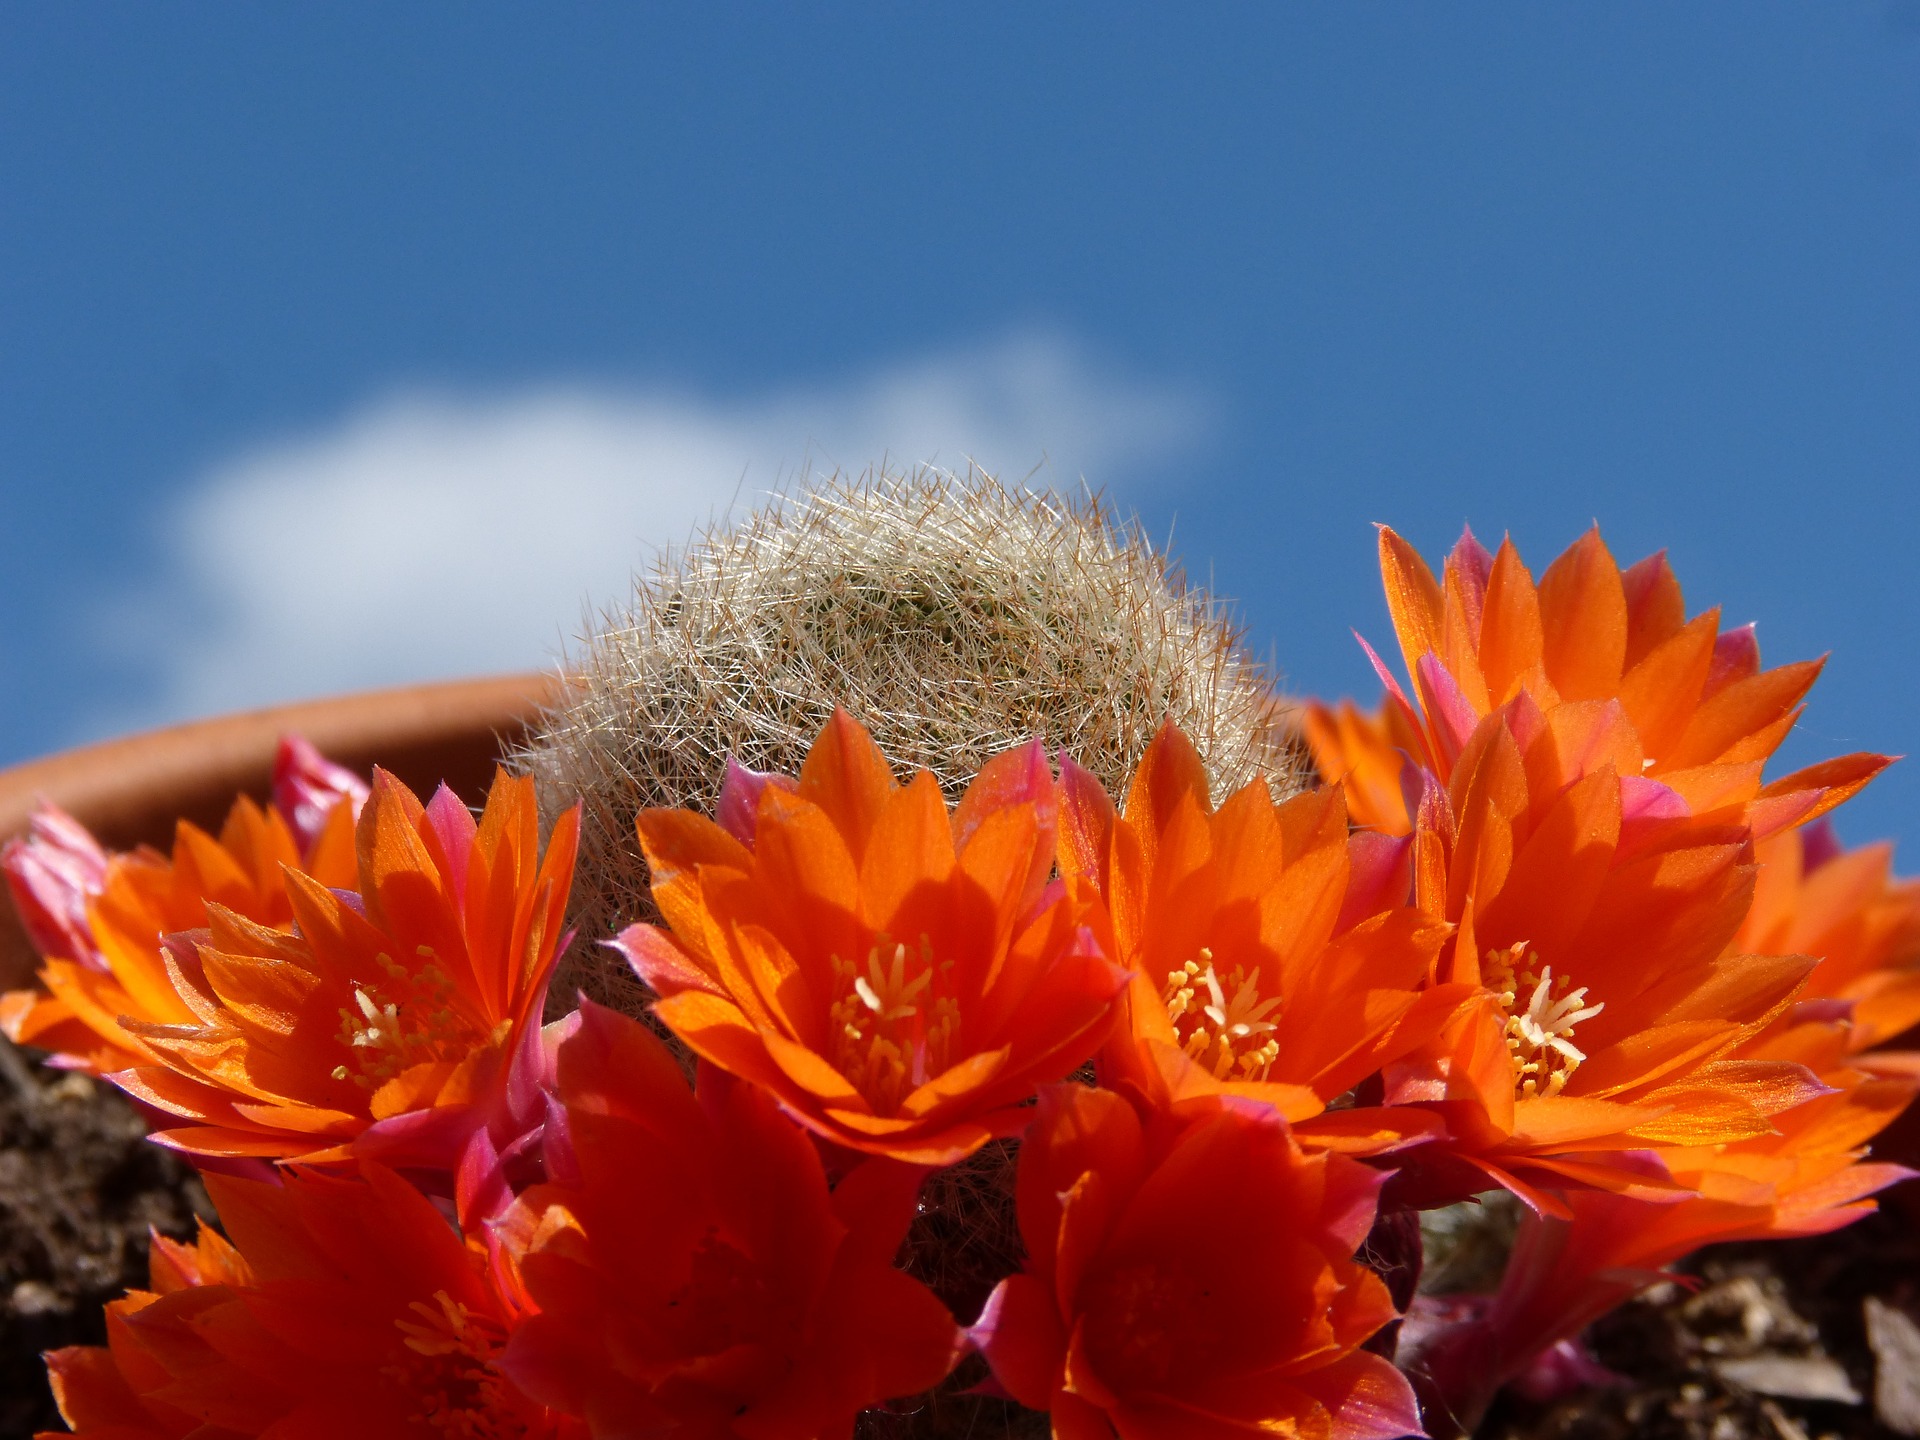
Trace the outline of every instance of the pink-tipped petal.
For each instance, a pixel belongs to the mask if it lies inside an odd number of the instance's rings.
[[[106,968],[87,914],[88,904],[104,887],[108,856],[83,825],[47,801],[40,801],[30,819],[28,837],[8,842],[0,851],[0,865],[22,923],[36,951],[44,957],[70,959],[97,969]]]
[[[1761,797],[1753,802],[1747,812],[1747,821],[1755,840],[1762,840],[1795,827],[1810,815],[1818,813],[1826,793],[1818,788]]]
[[[1406,1377],[1380,1356],[1360,1351],[1311,1374],[1308,1389],[1325,1403],[1333,1416],[1332,1433],[1342,1440],[1403,1440],[1407,1437],[1424,1437],[1418,1400]]]
[[[1838,997],[1822,997],[1798,1002],[1791,1006],[1783,1020],[1782,1029],[1805,1023],[1832,1024],[1851,1020],[1856,1001]]]
[[[1381,681],[1387,694],[1387,705],[1394,708],[1413,734],[1424,736],[1425,730],[1418,712],[1379,655],[1364,637],[1354,630],[1354,635]],[[1433,763],[1433,756],[1417,757],[1421,763]]]
[[[964,853],[976,832],[992,816],[1004,810],[1030,804],[1043,842],[1033,848],[1016,910],[1031,914],[1053,869],[1060,812],[1060,798],[1043,744],[1037,740],[995,756],[982,767],[952,814],[952,830],[956,852]]]
[[[1451,845],[1455,834],[1455,818],[1447,790],[1433,771],[1409,761],[1400,774],[1403,800],[1408,813],[1414,820],[1415,831],[1439,834]]]
[[[302,736],[290,733],[282,736],[275,756],[272,786],[272,803],[289,827],[302,854],[310,850],[320,834],[332,809],[343,801],[352,805],[355,818],[371,792],[366,782],[350,770],[330,760]]]
[[[797,789],[797,780],[777,772],[758,772],[741,765],[730,755],[726,763],[725,776],[716,813],[717,823],[750,851],[754,846],[760,797],[769,785],[790,793]]]
[[[1350,872],[1347,890],[1334,932],[1341,935],[1365,918],[1411,902],[1413,835],[1393,836],[1363,830],[1352,835],[1348,844]]]
[[[1623,825],[1634,820],[1683,818],[1690,813],[1685,800],[1669,786],[1645,777],[1628,775],[1620,777],[1621,816]]]
[[[543,1027],[529,1021],[520,1036],[509,1064],[504,1095],[504,1119],[514,1133],[533,1128],[544,1122],[547,1096],[555,1090],[558,1045],[578,1028],[578,1011]],[[529,1004],[528,1013],[536,1021],[544,1009],[547,987],[543,983],[539,995]]]
[[[1844,850],[1831,819],[1823,817],[1803,828],[1801,835],[1803,871],[1809,875],[1840,857]]]
[[[513,1201],[513,1190],[507,1182],[500,1156],[484,1127],[475,1131],[466,1144],[455,1172],[455,1191],[456,1213],[462,1232],[474,1235],[482,1224],[501,1215]]]
[[[1429,729],[1439,743],[1443,760],[1450,766],[1459,756],[1478,724],[1480,717],[1438,655],[1430,651],[1421,657],[1416,668],[1416,679],[1429,722]]]
[[[1668,786],[1643,776],[1625,775],[1620,777],[1621,821],[1618,850],[1623,857],[1638,854],[1643,843],[1651,843],[1672,822],[1684,819],[1691,813],[1685,799]]]
[[[1378,1202],[1380,1191],[1390,1177],[1389,1173],[1336,1154],[1329,1156],[1326,1174],[1326,1198],[1321,1218],[1330,1234],[1357,1250],[1372,1229],[1378,1216]]]
[[[1545,713],[1529,691],[1523,689],[1503,708],[1505,722],[1517,746],[1523,753],[1530,749],[1548,729],[1548,721]]]
[[[1116,817],[1115,805],[1099,779],[1063,750],[1058,755],[1062,801],[1062,832],[1065,854],[1075,872],[1105,884]]]
[[[560,1184],[581,1184],[582,1173],[572,1135],[567,1108],[556,1096],[548,1096],[547,1101],[547,1117],[542,1129],[542,1156],[548,1180]]]
[[[1462,534],[1449,558],[1448,567],[1462,581],[1471,609],[1471,619],[1476,625],[1483,607],[1485,594],[1491,575],[1494,557],[1478,540],[1469,526],[1463,526]]]
[[[451,1173],[457,1167],[474,1132],[485,1129],[486,1116],[478,1107],[451,1105],[410,1110],[376,1121],[353,1140],[351,1148],[356,1157],[399,1169]]]
[[[1721,633],[1716,640],[1711,666],[1704,688],[1704,696],[1709,698],[1727,685],[1759,673],[1760,654],[1754,625],[1750,623]]]
[[[640,923],[628,927],[613,939],[601,943],[622,955],[637,976],[662,998],[687,990],[698,990],[717,995],[726,993],[720,983],[705,971],[663,931],[651,925]]]
[[[427,820],[441,848],[441,857],[448,868],[449,887],[457,902],[465,905],[468,860],[478,829],[470,809],[443,783],[438,788],[425,808]]]
[[[997,810],[1021,804],[1035,805],[1042,826],[1052,825],[1058,801],[1054,777],[1043,745],[1038,739],[993,757],[981,768],[953,813],[952,828],[956,852],[964,850],[979,826]]]
[[[1412,707],[1399,683],[1375,649],[1358,631],[1353,631],[1355,638],[1362,648],[1387,694],[1411,715]]]

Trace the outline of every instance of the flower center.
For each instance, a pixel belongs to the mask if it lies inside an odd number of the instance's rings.
[[[1243,966],[1235,966],[1224,982],[1218,976],[1210,949],[1202,947],[1197,958],[1168,973],[1162,998],[1185,1054],[1219,1079],[1264,1080],[1279,1053],[1275,1024],[1267,1018],[1279,1008],[1279,997],[1261,999],[1257,967],[1250,976]]]
[[[957,1001],[946,991],[953,961],[935,964],[928,936],[921,935],[917,953],[883,933],[869,952],[864,970],[834,954],[830,959],[839,996],[828,1011],[835,1066],[867,1099],[877,1115],[893,1115],[906,1094],[947,1069],[957,1036],[959,1013]]]
[[[693,1250],[687,1282],[672,1293],[666,1302],[680,1342],[691,1355],[715,1355],[741,1344],[751,1343],[767,1335],[775,1320],[774,1297],[770,1296],[762,1270],[751,1258],[720,1237],[716,1227],[709,1227]]]
[[[456,1002],[456,987],[439,964],[432,948],[422,945],[418,952],[427,963],[410,972],[383,952],[375,958],[383,978],[353,985],[353,1006],[339,1009],[340,1026],[335,1039],[350,1052],[351,1063],[336,1066],[332,1073],[335,1080],[349,1080],[369,1092],[413,1066],[424,1062],[458,1060],[470,1054],[485,1032],[462,1013]]]
[[[438,1433],[463,1440],[520,1440],[548,1429],[538,1409],[495,1369],[492,1363],[506,1340],[505,1328],[491,1317],[476,1315],[441,1289],[430,1302],[416,1301],[394,1322],[405,1344],[395,1363],[383,1371],[421,1408],[407,1418]]]
[[[1517,1099],[1559,1095],[1587,1055],[1571,1042],[1576,1025],[1603,1012],[1605,1003],[1587,1005],[1587,987],[1572,988],[1569,976],[1554,977],[1551,965],[1535,966],[1538,959],[1523,941],[1507,949],[1488,950],[1483,960],[1483,984],[1498,997],[1507,1015],[1505,1030]],[[1516,1008],[1524,995],[1525,1008]]]
[[[1207,1315],[1209,1295],[1205,1281],[1187,1269],[1143,1261],[1087,1277],[1080,1311],[1086,1318],[1085,1344],[1103,1379],[1145,1389],[1160,1389],[1183,1368],[1182,1352],[1204,1347],[1201,1327]]]

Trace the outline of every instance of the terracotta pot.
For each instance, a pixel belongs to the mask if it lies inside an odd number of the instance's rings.
[[[83,747],[0,771],[0,841],[23,832],[36,799],[44,797],[74,815],[112,850],[146,843],[167,848],[178,817],[214,829],[239,792],[266,800],[279,736],[298,731],[330,757],[362,774],[377,763],[420,791],[444,780],[466,799],[477,799],[490,779],[494,761],[560,693],[557,676],[534,673],[376,691],[219,717]],[[10,904],[0,905],[0,988],[14,988],[29,981],[37,962]]]

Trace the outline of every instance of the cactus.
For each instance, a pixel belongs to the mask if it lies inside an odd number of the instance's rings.
[[[573,686],[515,758],[537,778],[549,811],[584,802],[583,852],[572,920],[588,942],[653,914],[633,819],[649,805],[713,809],[728,756],[756,769],[792,772],[836,704],[863,721],[889,756],[932,771],[952,800],[985,758],[1034,736],[1069,751],[1119,795],[1158,725],[1169,716],[1199,744],[1219,795],[1264,773],[1282,796],[1302,785],[1302,759],[1279,722],[1273,675],[1246,652],[1236,619],[1097,497],[1072,501],[1013,488],[984,473],[924,469],[833,479],[773,502],[732,528],[715,528],[638,580],[630,607],[613,612],[570,667]],[[649,997],[614,956],[585,943],[555,985],[555,1003],[570,1004],[574,989],[635,1014]]]

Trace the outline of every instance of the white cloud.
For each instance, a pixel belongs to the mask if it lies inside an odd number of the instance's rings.
[[[1062,340],[1029,336],[974,350],[937,354],[841,383],[725,400],[650,389],[557,385],[492,395],[423,391],[387,396],[318,431],[245,451],[199,476],[168,514],[160,538],[161,578],[112,602],[100,625],[101,647],[132,655],[153,680],[145,696],[104,720],[113,730],[376,685],[541,667],[577,629],[586,604],[619,600],[650,553],[806,472],[862,471],[878,460],[980,465],[1013,480],[1047,462],[1036,482],[1064,487],[1143,478],[1143,469],[1198,436],[1205,408],[1180,390],[1114,377]]]

